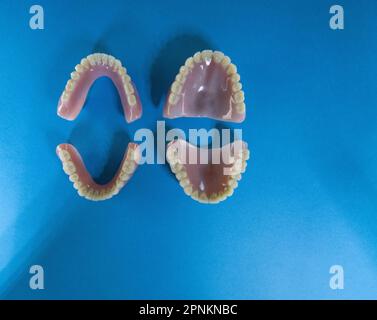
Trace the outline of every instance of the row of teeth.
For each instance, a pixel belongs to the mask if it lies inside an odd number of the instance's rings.
[[[64,102],[68,100],[76,86],[78,81],[83,73],[89,71],[93,71],[94,66],[104,66],[109,69],[116,73],[121,77],[123,86],[126,93],[128,103],[131,107],[136,105],[137,102],[133,85],[132,85],[130,76],[128,75],[125,67],[123,67],[121,61],[110,55],[105,54],[101,53],[92,54],[81,60],[80,64],[76,65],[75,71],[71,73],[71,79],[67,83],[64,91],[62,95],[62,101]]]
[[[219,51],[205,50],[204,51],[195,53],[194,56],[187,59],[184,66],[182,66],[171,87],[171,93],[169,97],[169,104],[174,105],[179,101],[183,86],[186,80],[187,76],[194,67],[195,64],[203,62],[208,66],[212,60],[216,63],[221,64],[227,72],[228,78],[231,84],[232,92],[232,101],[235,105],[236,111],[241,114],[245,112],[244,93],[242,90],[242,85],[240,81],[240,76],[237,72],[237,67],[232,63],[230,58]]]
[[[180,185],[183,189],[185,193],[193,199],[201,203],[210,204],[216,204],[220,202],[233,195],[234,191],[238,186],[238,181],[241,180],[241,175],[245,170],[247,165],[246,161],[249,157],[249,150],[244,150],[242,156],[242,160],[241,169],[233,174],[229,175],[227,182],[227,184],[222,191],[208,195],[204,191],[194,190],[193,185],[190,181],[185,168],[177,157],[177,153],[168,151],[167,155],[167,159],[170,165],[172,171],[175,175]]]
[[[89,200],[95,201],[106,200],[112,198],[115,194],[116,196],[130,178],[136,169],[135,161],[133,160],[132,149],[131,152],[131,156],[127,155],[127,158],[124,162],[121,169],[119,174],[115,182],[109,187],[98,189],[90,185],[85,184],[81,181],[74,164],[72,160],[69,152],[59,147],[58,151],[58,155],[62,162],[64,172],[69,176],[69,180],[72,182],[74,187],[77,191],[79,195]]]

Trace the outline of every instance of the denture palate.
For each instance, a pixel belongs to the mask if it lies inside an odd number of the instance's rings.
[[[64,172],[69,176],[69,179],[73,184],[79,195],[89,200],[97,201],[110,199],[110,198],[119,193],[119,192],[129,180],[132,176],[137,168],[140,157],[140,151],[138,145],[134,143],[129,143],[126,151],[117,172],[111,181],[103,185],[97,184],[88,172],[80,155],[76,148],[70,144],[61,144],[57,146],[56,151],[62,163]]]
[[[57,113],[61,117],[68,120],[74,120],[80,112],[85,102],[89,90],[94,81],[100,77],[104,76],[108,77],[112,80],[118,91],[123,108],[126,121],[131,122],[141,117],[142,113],[142,108],[139,96],[135,86],[128,74],[126,69],[118,59],[110,55],[101,53],[94,53],[82,59],[80,63],[76,65],[75,70],[71,74],[71,78],[67,83],[63,92],[59,100]]]
[[[204,50],[187,59],[185,63],[181,68],[170,88],[164,108],[164,117],[168,118],[189,117],[206,117],[218,120],[233,122],[242,122],[245,118],[245,103],[244,94],[240,80],[240,76],[237,72],[237,67],[232,63],[229,57],[218,51]]]
[[[166,152],[166,157],[172,171],[175,175],[185,193],[193,199],[201,203],[212,204],[216,204],[231,196],[238,186],[238,182],[245,171],[249,157],[249,151],[246,143],[240,140],[234,142],[226,145],[220,148],[199,148],[181,139],[172,141],[168,144]],[[202,152],[207,156],[201,157]]]

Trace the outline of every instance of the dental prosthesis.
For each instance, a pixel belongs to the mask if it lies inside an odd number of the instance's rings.
[[[167,160],[180,185],[188,196],[197,201],[203,203],[216,204],[232,195],[234,190],[238,187],[238,182],[245,171],[249,157],[249,151],[245,142],[239,140],[219,148],[208,149],[206,148],[198,148],[182,139],[178,139],[169,143],[166,154]]]
[[[164,116],[167,118],[190,117],[206,117],[218,120],[233,122],[242,122],[245,118],[245,111],[244,94],[240,80],[240,76],[237,72],[237,67],[232,63],[229,57],[218,51],[204,50],[205,51],[195,53],[192,57],[188,58],[180,70],[171,86],[164,109]]]
[[[85,102],[89,89],[96,79],[103,76],[109,77],[113,82],[117,89],[120,96],[124,111],[125,118],[128,123],[136,120],[141,117],[142,112],[142,108],[138,94],[134,85],[126,70],[118,59],[106,54],[94,53],[81,60],[80,64],[76,65],[75,71],[71,73],[71,78],[67,83],[58,103],[58,115],[67,120],[74,120],[80,112]],[[136,169],[140,159],[140,151],[138,145],[134,143],[129,143],[123,159],[117,172],[111,181],[103,185],[97,184],[92,178],[88,172],[78,151],[73,145],[67,144],[61,144],[57,146],[56,151],[62,163],[64,172],[68,175],[79,195],[93,201],[106,200],[119,193],[119,192],[132,176]]]
[[[246,110],[244,100],[244,94],[236,66],[232,64],[229,57],[218,51],[204,50],[187,59],[172,84],[168,94],[163,113],[165,118],[194,117],[206,117],[222,121],[239,122],[244,121]],[[249,152],[246,142],[239,140],[219,148],[199,148],[181,139],[168,143],[166,150],[166,158],[181,187],[188,196],[201,203],[214,204],[224,200],[232,195],[246,169]],[[136,88],[126,70],[118,59],[106,54],[94,53],[83,59],[75,68],[59,100],[58,107],[58,116],[68,120],[74,120],[80,112],[84,104],[89,90],[94,81],[99,77],[106,76],[112,80],[118,91],[124,111],[126,122],[133,122],[142,116],[142,107]],[[62,163],[64,172],[68,175],[79,195],[89,200],[106,200],[117,194],[132,176],[138,165],[141,155],[139,147],[136,143],[129,143],[123,159],[117,172],[111,181],[103,185],[97,184],[89,174],[79,153],[73,145],[67,144],[61,144],[57,146],[56,152]]]

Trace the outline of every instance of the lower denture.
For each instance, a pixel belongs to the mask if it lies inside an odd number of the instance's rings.
[[[79,153],[73,145],[69,144],[59,144],[56,150],[57,154],[62,162],[64,172],[68,175],[70,180],[73,184],[79,195],[89,200],[97,201],[109,199],[118,193],[129,180],[137,168],[140,157],[139,145],[133,143],[129,143],[123,159],[116,174],[111,181],[103,185],[97,184],[93,179],[87,170]]]

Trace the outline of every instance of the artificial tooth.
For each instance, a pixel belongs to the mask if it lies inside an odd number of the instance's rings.
[[[187,172],[183,170],[179,172],[176,174],[177,179],[180,180],[183,178],[186,178],[187,176]]]
[[[119,75],[123,76],[127,74],[127,72],[126,68],[122,67],[120,69],[119,67],[118,74],[121,74]]]
[[[81,183],[78,179],[77,181],[75,181],[73,185],[76,190],[77,188],[77,190],[81,188],[82,186],[82,181]]]
[[[62,161],[67,161],[71,159],[70,153],[67,151],[63,149],[59,148],[58,152],[59,156]]]
[[[175,79],[176,81],[180,83],[184,83],[184,82],[186,79],[186,77],[179,73],[178,73]]]
[[[72,161],[67,161],[63,163],[63,168],[64,172],[68,175],[70,175],[76,172],[76,169]]]
[[[233,195],[234,191],[231,187],[227,187],[224,191],[224,195],[228,196],[229,197]]]
[[[244,113],[246,108],[245,103],[242,102],[242,103],[235,104],[237,105],[235,107],[237,112],[240,113]]]
[[[217,193],[212,193],[214,194],[211,194],[209,198],[209,202],[215,204],[220,202],[220,198]]]
[[[181,85],[177,82],[176,81],[172,84],[171,89],[171,91],[177,94],[180,94],[182,90],[182,85]]]
[[[212,58],[212,53],[214,53],[210,50],[205,50],[203,51],[202,51],[201,55],[203,60],[205,61],[207,65],[211,62]]]
[[[119,187],[119,189],[123,187],[125,184],[126,183],[122,180],[118,178],[116,181],[116,185],[118,189]]]
[[[63,94],[62,95],[62,100],[63,102],[68,100],[69,96],[69,94],[64,90]]]
[[[227,66],[231,63],[231,59],[227,56],[224,56],[223,61],[222,59],[221,64],[225,67],[229,67]]]
[[[181,68],[180,66],[180,70],[179,72],[182,76],[186,77],[188,75],[189,69],[184,66],[182,66]]]
[[[200,52],[198,52],[194,54],[193,59],[195,63],[200,63],[202,59],[201,59],[202,57]]]
[[[75,68],[76,72],[81,73],[83,73],[85,70],[85,68],[80,64],[76,65]]]
[[[123,173],[119,176],[122,181],[126,181],[129,180],[130,177],[129,174],[125,173]]]
[[[237,73],[237,68],[234,64],[230,64],[227,69],[227,73],[228,75],[232,75]]]
[[[184,188],[189,185],[190,185],[190,181],[186,178],[185,178],[181,180],[180,179],[180,184],[182,188]]]
[[[78,174],[74,173],[76,174],[71,174],[69,177],[69,179],[71,182],[75,182],[79,180],[79,178]]]
[[[170,93],[169,99],[169,103],[172,104],[176,104],[178,102],[179,98],[179,96],[173,93],[171,95]]]
[[[185,193],[190,196],[192,194],[193,190],[193,189],[192,185],[189,185],[185,187],[184,190]]]
[[[115,59],[114,64],[114,71],[117,71],[120,67],[121,69],[122,65],[120,61],[121,60]]]
[[[87,58],[87,59],[89,62],[91,66],[95,66],[96,64],[96,59],[94,55],[89,55]]]
[[[240,91],[236,93],[233,96],[233,97],[236,103],[242,103],[244,100],[244,92],[242,91]]]
[[[115,60],[116,59],[112,56],[109,56],[108,62],[108,66],[112,68],[113,68]]]
[[[127,82],[124,87],[127,94],[128,95],[130,95],[134,93],[134,89],[131,83],[129,82]]]
[[[132,95],[127,95],[127,100],[130,106],[132,106],[136,105],[136,98],[135,96],[131,94]]]
[[[79,78],[80,77],[78,72],[76,71],[71,73],[71,78],[74,80],[78,80]]]
[[[245,151],[244,149],[243,156],[245,160],[248,160],[250,156],[250,152],[247,148]]]
[[[107,65],[108,63],[108,55],[106,54],[101,54],[101,59],[102,65]]]
[[[123,85],[124,84],[126,84],[131,82],[131,77],[127,74],[125,74],[121,76],[122,78]]]
[[[196,190],[191,193],[191,197],[195,200],[197,200],[199,198],[199,194],[198,190]]]
[[[187,59],[185,63],[185,66],[188,68],[192,69],[194,66],[194,61],[192,57],[191,57]]]
[[[239,82],[235,83],[232,85],[232,90],[233,92],[237,92],[241,90],[242,88],[242,84]]]
[[[69,79],[66,85],[65,90],[68,91],[68,92],[73,90],[74,86],[74,80],[70,79],[70,81]]]
[[[234,73],[231,77],[232,82],[235,83],[239,82],[240,80],[240,76],[237,72],[235,75]]]
[[[206,193],[205,192],[201,192],[199,196],[199,200],[203,203],[208,203],[208,197]]]
[[[221,63],[222,59],[223,61],[224,55],[223,53],[219,51],[215,51],[213,55],[214,59],[215,62],[217,63]]]
[[[80,63],[80,67],[82,67],[88,69],[90,68],[90,64],[87,58],[83,58]],[[76,69],[78,72],[82,72],[80,71]]]

